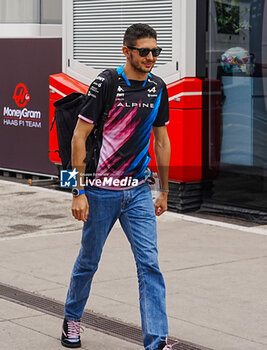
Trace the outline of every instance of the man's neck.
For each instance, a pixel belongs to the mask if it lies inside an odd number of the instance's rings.
[[[140,72],[134,69],[129,65],[126,63],[123,68],[125,74],[128,79],[130,80],[145,81],[147,79],[148,75],[148,73],[146,73]]]

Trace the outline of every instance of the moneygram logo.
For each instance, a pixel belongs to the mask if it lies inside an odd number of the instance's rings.
[[[27,87],[22,83],[20,83],[16,86],[13,97],[17,105],[17,106],[22,108],[25,107],[30,100],[30,96]]]

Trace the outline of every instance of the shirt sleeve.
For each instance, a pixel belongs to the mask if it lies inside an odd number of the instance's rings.
[[[159,127],[169,124],[169,103],[167,90],[165,82],[164,85],[162,89],[162,94],[159,108],[157,116],[152,126]]]
[[[92,83],[88,91],[88,96],[87,100],[85,104],[81,110],[78,117],[86,122],[96,124],[99,118],[102,114],[104,109],[107,92],[107,86],[108,84],[107,79],[107,75],[101,73]]]

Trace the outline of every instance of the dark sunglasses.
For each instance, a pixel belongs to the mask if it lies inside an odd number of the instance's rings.
[[[126,47],[132,50],[138,50],[139,54],[141,57],[145,57],[151,52],[153,56],[154,57],[158,57],[160,54],[162,50],[162,48],[158,47],[153,49],[143,48],[139,48],[131,46],[128,46]]]

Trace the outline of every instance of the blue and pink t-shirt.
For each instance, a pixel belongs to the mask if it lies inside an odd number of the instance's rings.
[[[110,110],[109,115],[104,125],[102,146],[100,152],[100,156],[98,166],[96,173],[100,176],[114,176],[121,179],[126,177],[136,179],[141,181],[145,178],[145,174],[150,158],[148,151],[152,127],[160,127],[168,124],[169,120],[169,111],[168,98],[166,86],[162,79],[150,73],[145,81],[128,80],[121,65],[117,70],[119,77],[117,94],[113,108]],[[109,82],[110,76],[103,71],[91,85],[88,93],[89,99],[78,117],[89,123],[97,124],[98,118],[102,115],[109,86]]]

